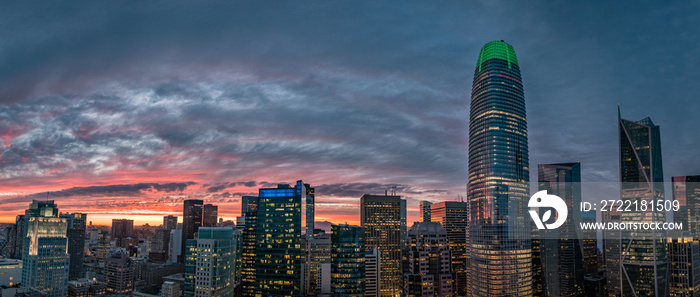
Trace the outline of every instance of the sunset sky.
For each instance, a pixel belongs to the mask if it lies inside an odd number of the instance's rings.
[[[317,188],[317,220],[359,224],[359,199],[364,193],[379,194],[393,188],[408,200],[410,222],[417,219],[418,200],[451,201],[466,192],[469,99],[476,60],[482,45],[492,40],[504,40],[514,46],[522,72],[528,116],[531,177],[535,180],[537,163],[581,162],[583,182],[616,182],[618,178],[617,103],[621,104],[623,117],[636,121],[649,115],[661,128],[665,181],[672,176],[700,174],[698,115],[700,108],[700,20],[698,2],[659,6],[658,2],[498,2],[340,2],[336,1],[282,2],[47,2],[40,4],[17,1],[0,3],[0,222],[11,222],[35,199],[54,199],[62,212],[85,212],[94,224],[109,224],[112,218],[134,218],[137,223],[161,224],[163,215],[182,215],[182,199],[199,198],[219,206],[220,218],[233,219],[240,214],[240,195],[256,195],[258,188],[301,180]]]

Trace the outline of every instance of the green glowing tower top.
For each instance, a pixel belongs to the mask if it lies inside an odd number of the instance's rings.
[[[512,64],[518,65],[517,58],[513,47],[509,44],[501,40],[502,41],[492,41],[484,45],[481,50],[477,61],[478,65],[479,71],[481,71],[481,67],[483,63],[490,59],[500,59],[504,60],[508,62],[508,68],[510,69]]]

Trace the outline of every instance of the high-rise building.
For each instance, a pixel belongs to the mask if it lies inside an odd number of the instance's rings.
[[[233,229],[224,227],[200,227],[197,233],[197,237],[187,241],[185,268],[185,277],[184,296],[189,297],[230,297],[233,293],[234,273],[235,263],[234,252]]]
[[[451,261],[456,277],[453,281],[457,296],[467,296],[467,274],[468,260],[466,256],[466,229],[469,215],[466,202],[450,201],[431,204],[431,222],[436,222],[441,224],[446,232],[451,252]]]
[[[666,240],[668,254],[669,268],[669,280],[670,296],[675,297],[693,297],[700,296],[700,253],[698,245],[698,241],[694,240],[689,232],[672,232]]]
[[[68,249],[68,253],[70,257],[69,272],[69,279],[73,280],[85,277],[82,272],[83,268],[85,243],[86,221],[86,214],[80,213],[73,213],[71,214],[64,214],[60,216],[66,219],[67,225]]]
[[[305,271],[306,275],[305,279],[306,283],[305,287],[307,292],[312,293],[320,293],[321,285],[320,287],[319,270],[319,266],[323,263],[331,263],[331,234],[323,232],[307,236],[307,254],[306,267]]]
[[[182,238],[182,229],[175,229],[170,231],[169,239],[168,250],[169,261],[174,263],[178,261],[178,259],[182,258],[182,247],[181,243],[183,239]]]
[[[580,210],[581,200],[581,182],[580,163],[563,163],[559,164],[538,164],[538,191],[546,190],[548,195],[556,195],[565,201],[568,211],[568,218],[561,227],[554,229],[538,230],[540,234],[540,247],[542,270],[542,277],[545,296],[581,296],[583,292],[584,277],[583,260],[583,235],[581,231],[575,224],[582,221],[582,215]],[[548,220],[553,222],[559,215],[555,214]]]
[[[362,227],[343,224],[341,225],[331,225],[331,240],[332,244],[331,253],[331,296],[346,297],[363,297],[365,292],[365,271],[364,262],[365,258],[364,245],[364,231]]]
[[[121,251],[117,251],[108,256],[105,262],[103,275],[107,286],[107,291],[109,294],[128,295],[134,290],[134,281],[135,265],[127,253]]]
[[[426,201],[420,201],[420,219],[419,217],[420,222],[431,222],[431,204],[433,203]]]
[[[25,214],[23,253],[22,287],[31,288],[44,293],[49,297],[62,297],[66,295],[66,291],[69,272],[69,263],[67,229],[66,218],[59,218],[59,210],[53,200],[41,201],[33,200]]]
[[[15,224],[16,228],[15,233],[16,239],[15,237],[14,257],[16,259],[21,259],[23,255],[24,248],[23,247],[24,243],[24,239],[26,236],[26,229],[25,231],[26,224],[26,220],[25,215],[17,215]]]
[[[404,292],[404,296],[455,296],[454,285],[455,274],[452,269],[452,260],[447,233],[440,223],[434,222],[419,222],[414,224],[408,232],[408,237],[407,266],[404,270],[405,279]]]
[[[303,283],[304,249],[302,245],[302,234],[304,219],[308,205],[308,184],[304,184],[300,179],[293,188],[286,184],[281,184],[276,188],[264,188],[259,190],[257,216],[255,270],[255,280],[256,286],[255,295],[270,296],[301,296],[303,292]]]
[[[242,233],[241,253],[242,257],[241,270],[241,295],[244,297],[255,297],[255,292],[256,284],[255,280],[256,272],[256,259],[257,221],[258,197],[248,196],[243,196],[242,201],[242,214],[245,224]]]
[[[649,205],[657,205],[657,201],[664,201],[664,190],[660,135],[659,126],[654,124],[648,117],[636,122],[620,118],[618,106],[618,118],[620,153],[621,202],[641,203],[645,201]],[[621,244],[622,250],[621,263],[622,295],[647,296],[668,296],[668,265],[664,230],[643,230],[622,230],[621,235]],[[666,221],[665,212],[654,207],[643,211],[625,211],[621,213],[621,221],[626,222],[661,223]]]
[[[190,239],[194,239],[194,235],[202,225],[203,217],[203,201],[196,199],[190,199],[184,201],[183,208],[183,220],[181,249],[182,253],[179,259],[179,263],[184,263],[184,256],[186,248],[186,242]]]
[[[314,233],[315,225],[315,188],[311,188],[309,184],[304,184],[303,188],[305,192],[303,199],[306,200],[302,202],[302,207],[306,207],[302,209],[302,216],[304,216],[304,234],[310,235]]]
[[[217,225],[218,213],[218,206],[210,204],[207,204],[203,205],[203,211],[202,226],[205,227],[216,227]]]
[[[170,240],[170,235],[173,230],[163,228],[159,228],[154,231],[154,234],[150,241],[149,248],[149,258],[154,259],[153,255],[159,258],[164,258],[158,261],[165,261],[168,255]]]
[[[377,246],[370,249],[366,249],[365,254],[365,297],[379,297],[381,290],[380,284],[381,285],[380,279],[381,275],[380,266],[380,252]]]
[[[673,218],[674,222],[681,223],[683,224],[683,230],[689,231],[696,240],[700,239],[700,175],[696,175],[694,176],[678,176],[672,177],[673,185],[673,199],[679,201],[680,209],[673,212]]]
[[[242,196],[241,203],[241,216],[244,217],[246,216],[246,213],[252,212],[256,212],[257,210],[257,201],[258,197],[254,196]]]
[[[132,242],[127,242],[133,235],[133,220],[127,219],[112,219],[111,238],[116,241],[117,247],[127,247]]]
[[[402,223],[405,227],[405,201],[400,196],[376,195],[365,194],[361,198],[361,222],[362,226],[365,230],[365,245],[368,249],[379,248],[381,260],[380,271],[380,296],[400,296],[402,292],[402,262],[401,251],[404,240],[402,237]]]
[[[163,229],[172,230],[176,229],[178,220],[177,216],[169,215],[163,217],[163,225],[162,227]]]
[[[512,46],[503,41],[492,41],[482,47],[476,65],[471,96],[469,127],[469,154],[468,197],[470,213],[469,223],[470,245],[470,269],[468,278],[478,277],[478,281],[469,281],[470,296],[532,296],[530,219],[527,213],[527,203],[530,196],[529,185],[529,161],[525,101],[518,60]]]
[[[618,297],[622,296],[622,288],[621,265],[620,261],[621,257],[621,234],[620,230],[610,229],[606,229],[602,231],[604,255],[604,258],[606,270],[606,286],[609,297]],[[603,223],[620,223],[621,219],[620,212],[614,210],[601,212]]]
[[[237,292],[240,290],[242,262],[242,228],[233,228],[233,238],[232,236],[233,244],[233,256],[235,260],[233,265],[234,271],[234,284]]]

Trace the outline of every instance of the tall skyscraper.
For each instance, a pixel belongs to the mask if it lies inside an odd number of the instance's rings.
[[[315,188],[311,188],[309,184],[304,184],[303,188],[305,192],[303,199],[306,200],[302,202],[303,209],[301,210],[303,211],[305,232],[304,233],[308,235],[312,235],[314,231],[315,227]]]
[[[185,277],[184,296],[189,297],[230,297],[233,293],[235,271],[234,273],[235,261],[234,254],[235,244],[233,240],[233,229],[224,227],[202,227],[198,230],[196,239],[191,239],[187,241],[185,268]]]
[[[365,253],[365,297],[379,297],[381,289],[380,285],[381,283],[380,279],[381,275],[380,266],[380,252],[377,246],[373,248],[366,248]]]
[[[202,225],[203,217],[203,201],[195,199],[184,200],[183,209],[183,220],[181,249],[182,253],[181,257],[179,259],[179,263],[184,263],[184,255],[185,253],[187,240],[194,239],[194,235]]]
[[[696,240],[700,239],[700,175],[694,176],[680,176],[672,177],[673,185],[673,199],[679,201],[680,206],[680,210],[673,212],[673,218],[674,222],[683,223],[683,230],[689,231]]]
[[[104,277],[107,287],[108,294],[128,295],[134,290],[134,281],[135,265],[127,253],[119,251],[107,257],[104,267]]]
[[[582,221],[582,215],[580,210],[581,200],[581,175],[579,163],[563,163],[559,164],[538,164],[538,191],[546,190],[548,194],[558,196],[565,201],[568,211],[568,218],[562,227],[550,230],[538,230],[541,235],[539,239],[541,256],[543,288],[546,296],[582,296],[584,287],[583,236],[581,231],[575,224]],[[547,221],[554,221],[558,214]]]
[[[64,214],[60,216],[66,219],[67,225],[68,249],[68,253],[70,257],[69,272],[69,279],[73,280],[75,279],[84,278],[83,271],[84,254],[85,244],[86,220],[86,214],[80,213],[73,213],[71,214]]]
[[[242,249],[241,278],[241,293],[243,297],[255,297],[255,292],[256,284],[255,280],[256,272],[255,270],[257,237],[257,221],[258,197],[248,196],[243,196],[242,201],[242,215],[245,219],[244,229],[242,231],[242,241],[241,245]]]
[[[182,229],[175,229],[170,231],[168,249],[168,253],[169,261],[174,263],[178,261],[182,256],[182,244],[181,246],[182,238]]]
[[[215,227],[217,226],[218,214],[218,206],[210,204],[205,204],[204,206],[203,204],[203,209],[202,226],[205,227]]]
[[[430,217],[431,211],[431,204],[433,203],[426,201],[420,201],[420,219],[419,217],[420,222],[431,222],[431,215]]]
[[[446,235],[449,240],[449,244],[451,251],[451,261],[456,277],[453,281],[457,296],[467,296],[467,274],[468,260],[466,256],[466,232],[468,217],[467,202],[447,201],[432,204],[431,209],[431,221],[436,222],[441,224],[446,232]]]
[[[321,281],[319,278],[319,265],[326,263],[331,263],[331,234],[323,232],[324,233],[318,233],[311,236],[307,236],[307,254],[306,267],[305,271],[306,275],[305,279],[306,283],[305,287],[307,292],[312,293],[320,293],[321,285]]]
[[[683,232],[672,232],[666,241],[669,261],[669,280],[670,296],[675,297],[691,297],[700,296],[700,253],[698,241],[694,240],[689,231]]]
[[[402,262],[401,252],[403,240],[402,236],[402,223],[405,227],[405,201],[400,196],[376,195],[364,194],[361,199],[361,222],[362,226],[365,230],[365,245],[369,250],[378,246],[380,253],[380,289],[381,291],[380,296],[400,296],[402,292]]]
[[[126,239],[133,237],[133,220],[127,219],[112,219],[111,237],[116,241],[117,247],[127,247],[129,244]]]
[[[660,134],[659,126],[654,124],[648,117],[636,122],[620,118],[618,106],[620,156],[621,200],[625,202],[640,203],[645,200],[649,205],[657,205],[657,201],[664,201],[663,169],[662,164]],[[622,249],[621,268],[622,295],[651,296],[664,296],[668,294],[668,265],[666,249],[666,245],[663,240],[665,230],[643,230],[622,230],[621,235],[621,245]],[[626,222],[661,223],[666,221],[665,212],[654,207],[641,211],[625,211],[621,213],[621,221]]]
[[[478,276],[478,281],[469,281],[470,294],[474,296],[532,296],[530,220],[527,210],[527,203],[530,195],[529,186],[529,161],[525,101],[518,60],[512,46],[503,41],[492,41],[482,47],[476,65],[471,96],[469,127],[469,158],[468,197],[470,212],[470,265],[469,278]]]
[[[176,229],[178,220],[177,216],[169,215],[163,217],[163,225],[162,227],[163,229],[172,230]]]
[[[365,271],[364,262],[365,258],[364,235],[364,231],[362,227],[343,224],[341,225],[331,225],[331,296],[346,297],[364,297],[365,289]]]
[[[404,296],[455,296],[454,285],[455,274],[452,269],[452,260],[447,233],[440,223],[434,222],[420,222],[414,224],[408,232],[409,238],[407,256],[407,266],[404,270],[405,279]]]
[[[606,229],[602,231],[603,239],[604,258],[606,269],[606,284],[608,296],[613,297],[618,297],[622,296],[621,261],[621,234],[620,230],[614,230]],[[604,223],[612,222],[610,223],[620,222],[620,212],[615,210],[609,211],[601,212],[603,224]]]
[[[66,218],[59,218],[59,210],[53,200],[41,201],[33,200],[25,214],[25,234],[23,246],[23,254],[22,287],[31,288],[45,293],[47,297],[65,297],[69,273],[69,263],[67,229]]]
[[[286,184],[281,184],[276,188],[264,188],[259,190],[257,214],[255,272],[255,280],[256,286],[255,295],[264,296],[301,296],[303,292],[302,286],[303,282],[303,276],[302,269],[305,249],[302,244],[302,230],[308,204],[308,185],[298,180],[294,188]]]

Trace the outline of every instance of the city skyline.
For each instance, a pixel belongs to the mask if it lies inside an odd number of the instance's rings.
[[[486,42],[502,39],[516,47],[525,87],[531,164],[581,161],[582,182],[617,182],[619,177],[615,105],[620,102],[626,119],[651,117],[663,128],[664,177],[697,175],[700,163],[688,148],[700,146],[700,139],[688,132],[700,103],[694,100],[699,62],[693,51],[697,47],[698,23],[693,4],[662,6],[568,3],[562,7],[498,2],[435,7],[412,4],[394,7],[390,4],[349,5],[335,4],[271,7],[236,3],[210,8],[183,5],[164,12],[158,4],[140,4],[141,13],[119,5],[51,6],[57,13],[51,18],[34,20],[35,12],[19,4],[7,4],[0,31],[10,42],[0,44],[0,90],[0,222],[12,223],[33,199],[54,199],[65,213],[86,213],[89,221],[106,226],[114,218],[134,219],[135,224],[159,225],[164,215],[180,215],[184,199],[199,199],[219,206],[219,218],[232,219],[239,215],[241,195],[256,195],[257,189],[302,179],[316,187],[316,221],[359,224],[360,197],[365,194],[382,194],[396,186],[396,193],[407,200],[409,222],[418,221],[419,201],[457,201],[465,192],[468,145],[469,88],[479,50]],[[95,17],[72,23],[70,9]],[[253,21],[238,11],[267,21]],[[130,17],[133,23],[118,22]]]

